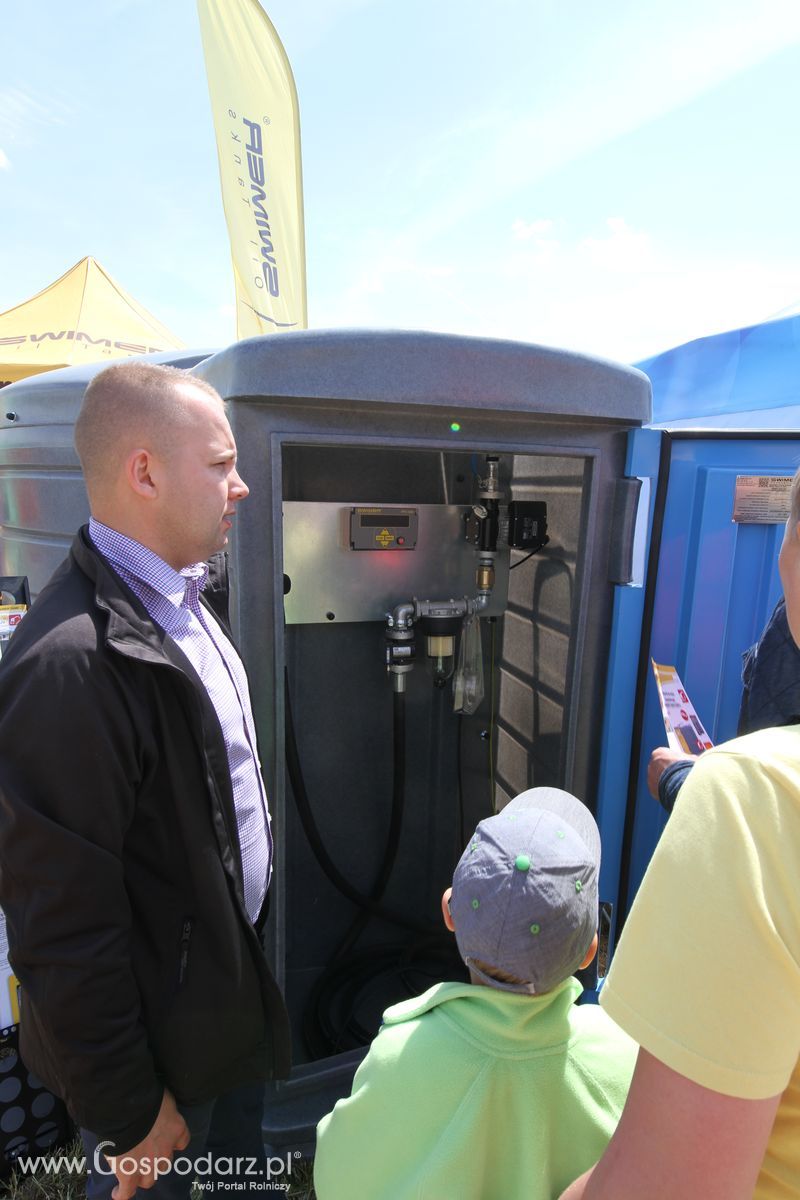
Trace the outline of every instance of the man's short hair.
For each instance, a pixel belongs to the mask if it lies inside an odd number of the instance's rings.
[[[115,478],[131,445],[140,440],[167,454],[180,435],[193,421],[188,406],[176,390],[176,385],[189,384],[223,404],[221,397],[209,383],[179,368],[133,361],[116,364],[98,373],[87,387],[74,432],[75,443],[90,496]]]

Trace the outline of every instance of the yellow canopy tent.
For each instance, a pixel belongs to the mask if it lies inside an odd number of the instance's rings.
[[[183,347],[183,343],[124,291],[92,257],[85,257],[52,284],[27,301],[0,314],[0,385],[56,368]]]

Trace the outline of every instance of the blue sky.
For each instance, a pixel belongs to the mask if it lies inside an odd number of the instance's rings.
[[[795,0],[594,0],[405,0],[266,0],[265,9],[279,32],[293,67],[300,101],[310,325],[420,328],[524,339],[632,361],[694,337],[800,310],[800,172],[796,130],[800,99],[800,4]],[[221,346],[235,338],[232,279],[195,0],[37,0],[4,7],[0,121],[0,311],[22,302],[88,253],[189,345]]]

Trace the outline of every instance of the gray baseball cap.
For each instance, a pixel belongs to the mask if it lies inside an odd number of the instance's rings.
[[[482,981],[508,991],[533,994],[547,993],[572,974],[582,963],[598,925],[598,876],[600,864],[600,835],[592,814],[577,798],[557,788],[531,788],[510,801],[498,814],[481,821],[455,869],[450,905],[458,948],[464,961]],[[475,966],[476,961],[526,981],[520,984],[500,983]]]

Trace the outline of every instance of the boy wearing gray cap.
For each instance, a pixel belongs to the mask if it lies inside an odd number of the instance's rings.
[[[597,949],[599,833],[590,812],[574,796],[554,788],[535,788],[518,795],[500,813],[481,822],[457,865],[452,886],[443,895],[443,916],[470,971],[471,983],[440,983],[419,997],[388,1008],[380,1031],[355,1077],[351,1096],[340,1102],[318,1125],[314,1185],[321,1200],[550,1200],[598,1159],[615,1128],[625,1100],[637,1053],[637,1046],[595,1005],[574,1006],[582,987],[572,974],[592,961]]]

